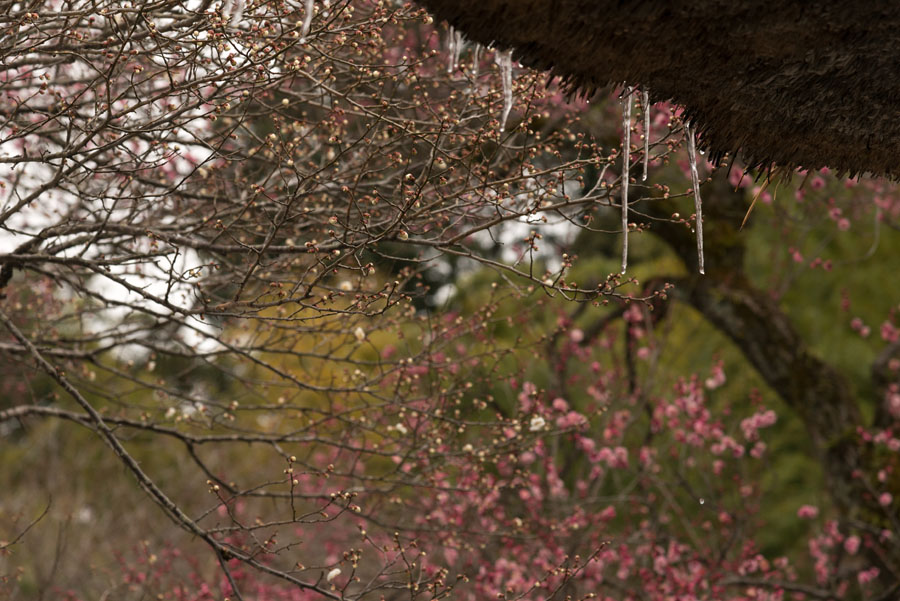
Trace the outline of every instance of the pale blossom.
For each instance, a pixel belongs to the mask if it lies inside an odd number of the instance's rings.
[[[534,432],[542,430],[545,426],[546,422],[543,417],[536,415],[531,418],[529,426],[530,431]]]
[[[332,582],[337,576],[341,574],[341,569],[339,568],[334,568],[328,572],[326,576],[326,581],[328,582]]]

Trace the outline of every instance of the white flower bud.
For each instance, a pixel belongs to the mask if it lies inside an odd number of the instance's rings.
[[[326,576],[326,581],[330,583],[331,582],[339,575],[341,574],[341,570],[339,568],[335,568],[331,570],[330,570]]]

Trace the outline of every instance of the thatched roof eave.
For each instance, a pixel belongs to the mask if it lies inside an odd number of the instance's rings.
[[[777,4],[735,0],[728,3],[713,0],[624,2],[608,0],[417,0],[433,14],[463,32],[469,40],[513,50],[515,58],[526,65],[550,72],[575,88],[588,91],[622,82],[649,90],[653,100],[670,100],[684,107],[687,115],[696,125],[703,145],[716,157],[728,152],[750,165],[833,169],[852,175],[865,172],[896,177],[900,167],[900,2],[854,2],[789,0]]]

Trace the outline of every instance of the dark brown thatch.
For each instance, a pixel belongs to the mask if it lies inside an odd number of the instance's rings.
[[[743,161],[751,165],[817,168],[826,167],[853,174],[863,172],[896,176],[900,171],[900,1],[784,0],[780,2],[643,0],[630,2],[606,0],[418,0],[438,18],[447,21],[473,41],[514,49],[514,56],[524,64],[550,71],[571,85],[588,91],[618,82],[648,88],[654,100],[671,100],[685,107],[688,115],[698,126],[701,145],[711,150],[714,157],[739,151]]]

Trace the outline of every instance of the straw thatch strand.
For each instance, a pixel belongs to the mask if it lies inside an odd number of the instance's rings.
[[[852,175],[863,172],[898,176],[900,162],[900,2],[875,0],[866,2],[787,0],[775,3],[706,0],[625,2],[610,0],[419,0],[422,5],[476,42],[513,50],[516,60],[560,77],[566,85],[588,92],[620,82],[649,89],[653,101],[670,100],[685,107],[686,115],[697,127],[698,142],[715,159],[726,153],[737,154],[748,165],[816,168],[829,167]]]

